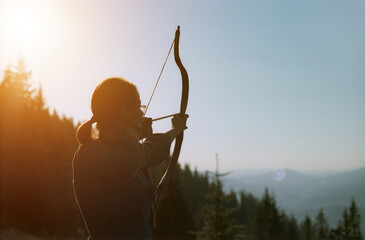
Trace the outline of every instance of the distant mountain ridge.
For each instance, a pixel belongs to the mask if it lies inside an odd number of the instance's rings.
[[[363,234],[365,234],[365,168],[358,169],[338,172],[325,171],[321,172],[304,172],[287,169],[278,169],[270,170],[266,169],[244,170],[237,170],[222,178],[224,185],[225,191],[233,190],[237,192],[242,191],[248,192],[259,198],[262,196],[266,187],[268,188],[270,192],[274,192],[278,206],[288,214],[293,213],[300,223],[307,213],[313,220],[320,208],[323,208],[330,225],[334,228],[340,218],[345,207],[349,207],[352,199],[354,197],[359,208],[362,219],[361,225]]]

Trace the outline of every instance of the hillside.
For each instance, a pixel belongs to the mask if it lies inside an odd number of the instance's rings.
[[[267,170],[263,169],[259,170],[238,170],[223,178],[226,192],[232,189],[235,191],[244,191],[249,192],[258,197],[261,197],[266,187],[275,194],[278,205],[289,213],[293,213],[298,220],[302,221],[307,213],[312,219],[322,207],[326,216],[331,226],[335,226],[342,214],[344,208],[349,206],[351,199],[354,197],[358,205],[362,219],[362,232],[365,233],[365,168],[361,168],[355,170],[339,172],[303,172],[287,169]]]

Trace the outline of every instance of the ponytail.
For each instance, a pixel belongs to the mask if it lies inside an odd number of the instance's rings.
[[[87,142],[92,140],[92,125],[95,121],[96,122],[94,117],[91,118],[91,119],[85,122],[79,126],[76,133],[76,137],[79,143],[79,144],[83,144]]]

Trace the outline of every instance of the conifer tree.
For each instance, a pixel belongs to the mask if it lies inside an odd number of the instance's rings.
[[[249,225],[254,217],[255,209],[258,204],[259,200],[250,193],[246,193],[242,190],[239,195],[240,195],[240,200],[238,209],[236,215],[235,213],[236,219],[238,224],[241,224],[247,226]]]
[[[45,99],[44,99],[42,87],[41,86],[37,89],[36,94],[34,98],[34,105],[35,109],[41,112],[48,109],[46,108],[45,103]]]
[[[16,66],[9,65],[4,72],[4,78],[0,85],[0,181],[1,185],[0,192],[0,210],[1,214],[0,225],[11,228],[18,228],[30,233],[43,234],[65,233],[74,231],[76,227],[80,225],[81,220],[78,216],[72,190],[71,175],[71,165],[72,157],[77,145],[75,137],[75,127],[71,119],[60,120],[51,117],[45,104],[41,88],[35,93],[30,80],[31,72],[27,70],[24,62],[21,58]]]
[[[190,233],[194,231],[194,224],[193,219],[188,209],[182,189],[183,189],[180,178],[181,173],[181,169],[179,165],[176,166],[174,173],[163,192],[161,200],[157,203],[158,205],[156,209],[156,224],[155,233],[157,238],[162,240],[177,239],[185,239],[183,240],[193,239],[193,235]]]
[[[207,196],[207,204],[203,207],[201,216],[203,220],[203,227],[198,231],[196,235],[198,240],[233,240],[239,231],[239,227],[231,220],[231,216],[234,210],[227,208],[227,198],[223,192],[222,183],[219,178],[221,175],[218,171],[218,155],[217,158],[217,169],[214,175],[214,181],[212,185],[212,191]]]
[[[290,240],[299,240],[300,236],[299,228],[297,222],[297,221],[293,215],[292,213],[287,224],[287,239]]]
[[[205,203],[205,197],[209,191],[209,183],[208,176],[201,174],[199,174],[196,168],[192,174],[191,170],[189,165],[185,165],[182,171],[181,176],[181,181],[183,186],[185,186],[183,189],[184,196],[186,200],[188,207],[189,212],[193,214],[194,221],[197,228],[200,224],[199,217],[197,214],[201,208]]]
[[[230,193],[226,196],[226,202],[227,206],[225,206],[229,209],[235,209],[234,213],[235,212],[237,212],[238,206],[238,202],[237,197],[235,192],[231,189]],[[234,216],[234,214],[231,215]]]
[[[32,72],[27,70],[24,60],[20,58],[17,65],[8,65],[4,72],[4,78],[1,84],[1,88],[2,94],[12,98],[13,101],[20,106],[20,104],[29,105],[31,104],[33,91],[31,88],[30,80]]]
[[[320,209],[317,216],[316,217],[316,221],[314,226],[315,232],[315,236],[316,240],[327,240],[329,236],[329,228],[327,220],[324,214],[323,209]]]
[[[254,239],[261,240],[273,240],[280,239],[281,235],[283,231],[283,226],[280,220],[279,211],[276,205],[275,198],[269,194],[267,187],[263,196],[256,208],[255,213],[252,224],[252,232]]]
[[[332,240],[363,240],[360,227],[361,221],[361,217],[358,211],[357,205],[354,199],[352,199],[349,209],[345,208],[342,215],[342,219],[338,222],[337,228],[331,230],[329,239]]]
[[[230,216],[232,213],[232,209],[227,209],[227,200],[222,190],[222,185],[219,179],[214,186],[215,190],[207,196],[207,205],[203,207],[202,217],[203,219],[203,228],[197,232],[197,240],[233,240],[238,231],[238,226],[230,220]]]
[[[349,236],[351,240],[363,240],[363,238],[361,232],[360,223],[361,225],[361,217],[359,213],[357,205],[354,198],[353,200],[352,198],[351,204],[349,208],[349,221],[350,223]]]
[[[341,220],[340,223],[342,226],[343,231],[343,235],[346,239],[350,237],[350,233],[351,225],[350,218],[348,212],[349,211],[345,208],[343,212],[342,218],[342,222]]]
[[[338,221],[338,223],[337,228],[333,229],[330,230],[330,234],[329,239],[332,240],[347,240],[349,237],[349,220],[348,216],[347,209],[345,208],[342,215],[342,219]]]
[[[309,216],[307,215],[306,215],[305,219],[301,225],[301,229],[300,240],[314,240],[315,238],[315,234],[312,222]]]

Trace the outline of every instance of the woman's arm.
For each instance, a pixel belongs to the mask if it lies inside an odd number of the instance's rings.
[[[188,115],[181,116],[177,115],[172,120],[172,128],[165,133],[161,134],[154,134],[148,137],[142,144],[143,156],[139,155],[135,155],[136,159],[135,166],[137,170],[145,165],[149,167],[157,166],[167,158],[170,151],[170,147],[172,142],[180,133],[186,129],[186,122]],[[142,132],[141,129],[141,119],[134,119],[125,130],[125,137],[133,140],[133,142],[138,142],[141,137]]]
[[[172,120],[172,128],[164,134],[155,134],[145,140],[143,144],[145,149],[146,157],[146,166],[149,167],[157,166],[167,158],[170,151],[170,146],[173,140],[183,131],[188,128],[186,126],[186,122],[188,115],[183,116],[175,116]]]

